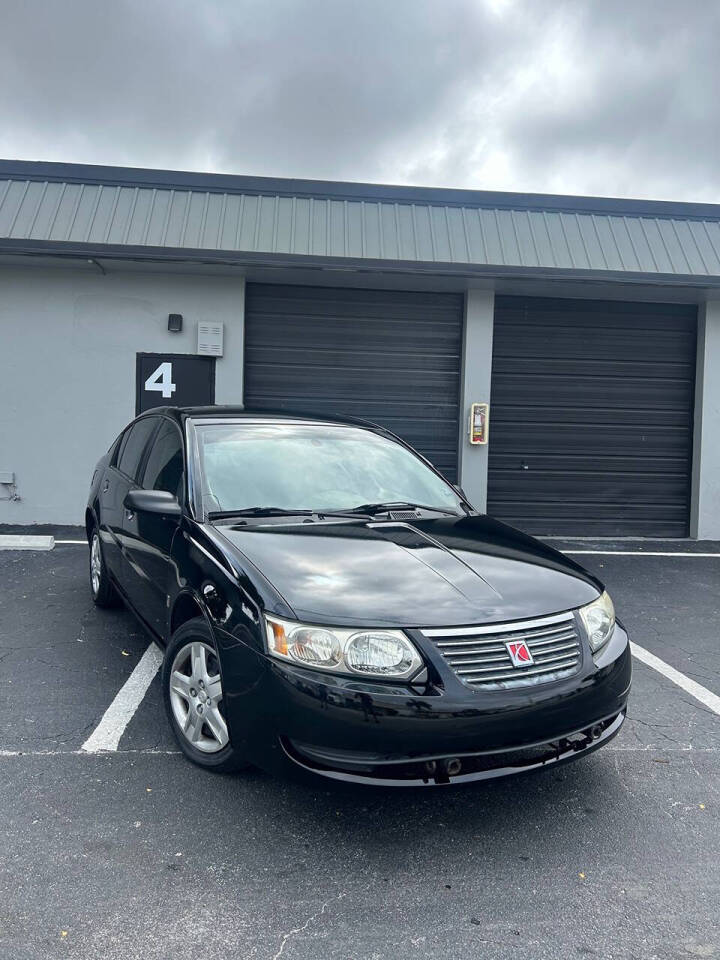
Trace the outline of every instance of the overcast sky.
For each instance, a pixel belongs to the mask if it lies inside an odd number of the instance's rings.
[[[712,0],[259,0],[3,0],[0,30],[0,156],[253,174],[526,191],[720,201],[720,2]]]

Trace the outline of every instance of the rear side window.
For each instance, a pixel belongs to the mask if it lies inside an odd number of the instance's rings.
[[[137,480],[138,469],[146,445],[158,422],[158,417],[146,417],[133,424],[124,435],[118,458],[118,469],[131,478]]]
[[[165,421],[160,428],[153,442],[146,464],[142,485],[145,489],[160,490],[172,493],[180,500],[182,496],[183,472],[183,454],[181,438],[178,430],[172,423]]]
[[[108,451],[108,462],[110,466],[117,466],[118,457],[121,444],[125,438],[125,434],[121,434],[113,443]]]

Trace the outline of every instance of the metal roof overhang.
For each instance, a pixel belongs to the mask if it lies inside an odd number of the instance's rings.
[[[227,174],[43,161],[0,159],[0,179],[115,187],[124,186],[141,189],[172,190],[341,200],[363,200],[524,210],[573,212],[606,215],[720,219],[720,204],[554,194],[521,193],[454,188],[393,185],[347,181],[334,181]]]
[[[114,262],[163,265],[218,266],[240,269],[244,273],[265,269],[299,271],[328,271],[343,273],[379,274],[401,276],[458,278],[469,281],[526,280],[536,281],[609,283],[627,286],[678,287],[695,290],[720,289],[720,276],[700,276],[689,274],[651,274],[640,272],[479,264],[336,257],[239,251],[77,243],[58,241],[37,241],[0,238],[0,254],[30,262],[42,259],[82,261],[97,263]]]
[[[720,284],[720,205],[523,194],[263,178],[20,161],[0,161],[0,256],[116,262],[244,271],[246,275],[263,271],[330,272],[381,277],[438,278],[473,284],[520,280],[538,282],[588,282],[652,288],[716,289]]]

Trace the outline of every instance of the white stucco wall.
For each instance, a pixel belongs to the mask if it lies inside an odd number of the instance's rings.
[[[225,355],[216,361],[216,403],[242,402],[244,279],[120,272],[103,276],[99,270],[16,268],[0,267],[0,471],[14,471],[21,501],[0,500],[0,524],[33,523],[82,524],[88,487],[94,465],[123,426],[135,416],[136,352],[195,353],[198,320],[225,322]],[[183,331],[177,335],[167,331],[167,317],[170,312],[184,315]],[[6,495],[9,488],[0,485],[0,496]]]
[[[21,501],[0,500],[0,524],[82,524],[88,486],[94,465],[122,427],[135,416],[135,373],[137,352],[195,354],[197,322],[217,319],[225,324],[225,354],[216,364],[216,403],[240,403],[243,395],[244,279],[229,276],[111,270],[106,276],[89,264],[78,267],[0,267],[0,472],[14,472]],[[712,301],[700,308],[699,325],[691,536],[720,539],[720,377],[714,372],[720,369],[720,301]],[[491,400],[490,443],[493,435],[492,400],[490,396],[494,301],[492,291],[471,288],[467,293],[461,404],[460,480],[472,502],[481,510],[486,508],[488,447],[471,447],[466,439],[470,402]],[[180,312],[185,319],[182,334],[167,332],[167,314]],[[0,485],[0,498],[8,494],[10,488]]]
[[[701,306],[698,316],[698,343],[695,397],[695,413],[692,499],[690,532],[691,536],[700,539],[720,540],[720,301],[714,300]]]
[[[491,402],[492,349],[494,324],[494,295],[492,291],[470,288],[466,295],[461,386],[460,437],[459,449],[460,455],[459,477],[461,486],[472,504],[480,511],[486,511],[487,505],[488,463],[489,445],[472,445],[469,441],[469,422],[471,403]],[[489,421],[489,443],[492,443],[492,406]]]

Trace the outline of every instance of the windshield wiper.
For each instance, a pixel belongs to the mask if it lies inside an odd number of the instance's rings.
[[[403,501],[393,501],[362,504],[355,507],[339,509],[289,509],[271,506],[257,506],[233,510],[207,512],[208,520],[227,519],[243,517],[304,516],[333,517],[349,517],[362,516],[371,517],[380,513],[395,511],[422,510],[439,513],[449,516],[458,516],[456,511],[440,507]]]
[[[384,502],[362,504],[355,507],[334,511],[318,511],[319,514],[329,516],[351,514],[349,515],[360,514],[373,515],[384,512],[414,510],[425,510],[439,513],[450,516],[458,516],[456,511],[444,508],[404,501],[396,501],[394,502]]]
[[[208,519],[212,520],[239,517],[260,517],[283,516],[311,516],[314,511],[306,509],[288,509],[276,507],[272,507],[254,506],[255,507],[224,511],[212,511],[207,513]]]

